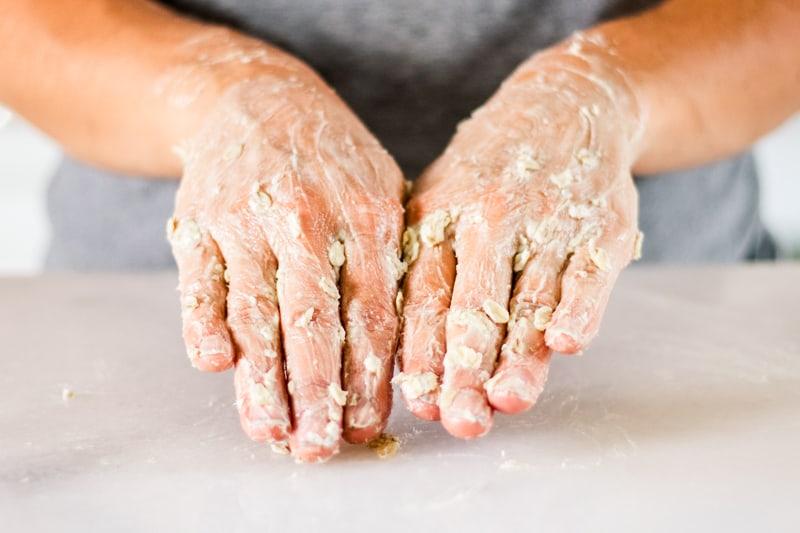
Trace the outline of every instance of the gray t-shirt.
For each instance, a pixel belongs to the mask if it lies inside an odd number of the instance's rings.
[[[595,23],[655,5],[659,1],[631,0],[418,0],[414,2],[391,2],[387,0],[173,0],[165,2],[179,11],[202,19],[222,22],[285,49],[311,64],[341,95],[395,157],[408,178],[413,178],[444,149],[458,122],[488,98],[507,75],[529,55]],[[135,269],[172,267],[173,263],[164,235],[164,222],[171,213],[177,182],[111,175],[66,158],[49,189],[48,204],[54,233],[46,267],[54,269]],[[757,179],[751,155],[744,155],[690,171],[669,173],[637,180],[640,196],[640,226],[645,233],[644,259],[654,261],[731,261],[774,254],[771,243],[759,221]]]

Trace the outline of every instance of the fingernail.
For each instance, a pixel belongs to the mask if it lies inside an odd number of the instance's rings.
[[[475,389],[456,389],[453,394],[443,394],[440,406],[443,426],[454,436],[467,439],[479,437],[486,434],[492,426],[492,414],[484,393]]]
[[[527,410],[534,405],[542,391],[542,387],[537,385],[534,376],[522,369],[511,369],[496,375],[484,385],[490,402],[496,409],[509,414],[517,414]]]
[[[582,345],[576,338],[578,336],[563,329],[555,329],[549,328],[545,334],[545,339],[547,346],[553,350],[564,354],[581,355]]]
[[[230,344],[228,338],[218,334],[203,337],[198,346],[190,346],[187,351],[188,356],[193,366],[201,370],[208,371],[219,371],[226,370],[232,366],[233,360],[230,350]]]
[[[409,411],[417,417],[424,420],[435,421],[440,419],[440,411],[439,407],[435,401],[430,401],[420,398],[418,399],[406,399],[405,402]],[[436,398],[438,401],[438,394]]]

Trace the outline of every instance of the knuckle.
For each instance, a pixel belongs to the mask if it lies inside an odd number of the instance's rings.
[[[352,334],[361,331],[371,336],[378,334],[395,333],[399,326],[399,321],[395,314],[393,307],[389,308],[384,306],[386,308],[380,309],[359,310],[358,312],[351,312],[347,313],[346,323],[348,331]]]
[[[258,302],[259,298],[239,291],[231,291],[228,296],[227,302],[228,320],[231,323],[252,325],[260,320],[262,313],[260,312]]]
[[[526,316],[532,314],[538,309],[544,306],[555,308],[557,301],[554,295],[550,291],[524,290],[516,294],[512,301],[511,306],[513,311],[519,316]]]

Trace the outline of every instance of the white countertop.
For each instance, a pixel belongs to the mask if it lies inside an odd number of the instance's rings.
[[[534,410],[515,417],[498,416],[489,436],[469,443],[449,437],[437,424],[414,420],[398,401],[388,430],[403,441],[397,456],[383,461],[365,447],[348,446],[327,465],[298,465],[249,440],[239,431],[230,374],[210,375],[191,370],[181,345],[175,274],[119,275],[62,275],[0,279],[0,531],[364,531],[368,527],[386,531],[800,531],[800,263],[793,264],[690,269],[636,267],[623,274],[609,308],[599,338],[582,357],[556,356],[547,388]],[[75,392],[71,399],[61,398],[65,388]]]

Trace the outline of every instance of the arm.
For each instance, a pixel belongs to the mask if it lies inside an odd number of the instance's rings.
[[[461,125],[447,149],[418,180],[407,208],[406,258],[410,265],[404,286],[406,306],[401,343],[402,372],[397,380],[409,409],[421,418],[440,419],[450,433],[465,438],[480,436],[491,428],[494,410],[512,414],[531,408],[542,391],[552,351],[578,354],[596,334],[613,286],[621,270],[640,254],[642,237],[637,228],[638,198],[630,171],[653,172],[701,164],[741,150],[800,106],[800,50],[795,43],[800,26],[800,5],[788,0],[727,2],[716,0],[674,0],[641,15],[600,25],[539,53],[520,65],[482,107]]]
[[[192,364],[201,370],[220,371],[235,366],[234,382],[241,423],[247,434],[303,461],[323,461],[338,451],[342,436],[354,444],[369,441],[384,429],[390,409],[394,349],[398,332],[397,283],[404,267],[399,258],[404,183],[398,166],[366,128],[328,86],[304,63],[266,44],[224,28],[199,24],[144,0],[41,1],[13,0],[0,20],[1,30],[11,44],[0,49],[0,97],[57,139],[77,157],[124,172],[182,176],[167,234],[178,266],[184,341]],[[180,159],[170,151],[178,143]]]
[[[616,54],[611,58],[628,77],[642,109],[642,134],[635,159],[634,172],[648,173],[700,165],[741,151],[800,109],[800,4],[793,0],[745,0],[734,2],[719,0],[672,0],[657,8],[635,17],[610,22],[587,32],[587,36],[598,36],[608,42]]]
[[[270,69],[298,70],[312,75],[299,61],[264,43],[219,26],[208,25],[186,18],[148,0],[67,0],[49,1],[7,0],[0,25],[4,45],[0,48],[0,100],[24,116],[58,141],[73,156],[100,166],[122,172],[155,176],[179,176],[181,171],[180,161],[171,151],[172,147],[196,133],[215,103],[229,86]],[[260,61],[245,63],[241,58],[255,58]]]

